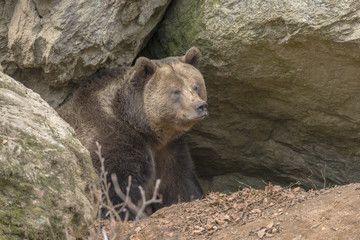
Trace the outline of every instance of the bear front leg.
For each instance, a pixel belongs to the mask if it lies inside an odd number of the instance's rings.
[[[178,152],[175,156],[176,161],[177,165],[184,167],[182,181],[183,187],[179,188],[184,192],[180,193],[182,194],[182,199],[186,201],[191,201],[195,199],[199,199],[203,198],[204,195],[203,190],[195,173],[192,159],[190,153],[189,149],[188,151],[184,151]],[[188,148],[185,142],[182,142],[179,147],[179,149],[188,149]]]
[[[107,179],[108,183],[111,183],[109,190],[109,197],[114,207],[124,202],[122,198],[115,192],[114,183],[112,182],[111,175],[115,174],[117,178],[120,189],[126,196],[129,176],[132,178],[129,196],[133,204],[138,207],[142,204],[142,199],[139,188],[140,185],[146,192],[149,181],[154,177],[154,166],[152,157],[149,151],[141,151],[138,149],[133,148],[128,150],[123,146],[121,151],[117,151],[117,155],[109,158],[105,158],[105,168],[108,173]],[[137,213],[127,207],[126,209],[129,214],[129,220],[134,220]],[[124,220],[127,212],[119,212],[121,219]],[[111,156],[110,151],[107,151],[104,147],[104,156]],[[102,211],[102,217],[105,217],[107,211],[106,209]],[[120,206],[115,209],[118,210],[122,207]]]
[[[186,202],[195,199],[199,199],[203,197],[203,191],[193,170],[193,165],[190,153],[185,141],[182,137],[170,143],[162,149],[157,152],[155,158],[156,178],[161,178],[160,193],[163,197],[163,202],[162,206],[166,206],[180,202]]]
[[[187,189],[189,190],[188,195],[194,199],[191,199],[191,200],[195,199],[199,199],[203,198],[204,194],[203,190],[195,173],[193,169],[191,169],[191,174],[188,179],[187,177],[185,182],[186,188]]]

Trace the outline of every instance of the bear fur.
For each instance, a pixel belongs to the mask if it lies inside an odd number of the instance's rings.
[[[170,57],[159,60],[150,60],[144,57],[138,58],[133,67],[116,68],[108,70],[101,70],[90,77],[80,85],[79,89],[70,100],[57,109],[60,116],[74,128],[77,136],[84,146],[90,151],[94,167],[100,172],[100,160],[95,152],[97,148],[95,142],[98,141],[102,146],[102,155],[105,159],[104,165],[109,177],[108,182],[111,182],[110,175],[116,173],[121,190],[125,193],[129,175],[133,176],[130,192],[130,196],[133,203],[137,204],[141,199],[138,186],[142,186],[146,192],[152,194],[156,178],[161,180],[159,191],[163,200],[162,204],[153,206],[154,210],[163,206],[167,206],[180,201],[186,201],[202,198],[203,192],[193,169],[193,165],[189,150],[183,136],[195,123],[207,116],[207,95],[204,80],[197,67],[201,58],[201,53],[196,47],[192,47],[182,57]],[[111,186],[109,194],[114,205],[122,202]],[[135,216],[131,213],[130,218]]]

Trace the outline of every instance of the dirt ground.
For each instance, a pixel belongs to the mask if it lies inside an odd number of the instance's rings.
[[[268,185],[263,191],[250,188],[245,188],[238,192],[228,195],[217,193],[210,193],[204,199],[175,205],[159,210],[150,217],[140,221],[130,239],[135,240],[144,240],[177,239],[181,240],[210,239],[218,240],[223,239],[277,239],[296,240],[313,239],[320,240],[324,239],[355,240],[360,239],[360,183],[319,190],[304,192],[300,187],[290,188]]]

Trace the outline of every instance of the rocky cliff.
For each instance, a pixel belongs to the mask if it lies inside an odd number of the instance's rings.
[[[10,0],[0,2],[0,64],[3,68],[5,73],[20,81],[38,93],[53,107],[58,106],[74,88],[74,83],[78,83],[86,76],[90,75],[100,68],[111,67],[121,65],[130,65],[154,28],[161,18],[170,0],[156,0],[122,1],[106,0],[102,1],[96,0],[58,1],[36,0]]]
[[[280,183],[285,185],[299,181],[306,187],[318,187],[360,181],[360,134],[360,80],[360,2],[354,0],[340,1],[330,0],[322,1],[284,0],[265,1],[259,0],[251,1],[247,0],[241,1],[226,0],[202,1],[178,0],[171,4],[158,30],[142,54],[153,57],[160,57],[182,54],[190,45],[199,47],[203,55],[203,60],[200,68],[205,78],[209,95],[209,107],[210,117],[197,126],[189,136],[197,168],[202,177],[210,178],[216,175],[226,174],[225,181],[234,183],[238,180],[256,186],[263,186],[262,180]],[[214,180],[217,184],[223,180]]]

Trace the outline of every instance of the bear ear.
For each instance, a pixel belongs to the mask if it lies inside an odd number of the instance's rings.
[[[181,60],[186,63],[193,65],[194,67],[198,67],[199,64],[201,59],[201,54],[200,50],[196,47],[191,47],[182,58]]]
[[[149,59],[145,57],[139,57],[136,61],[135,65],[136,75],[138,79],[145,80],[149,79],[155,72],[157,68],[157,66]]]

